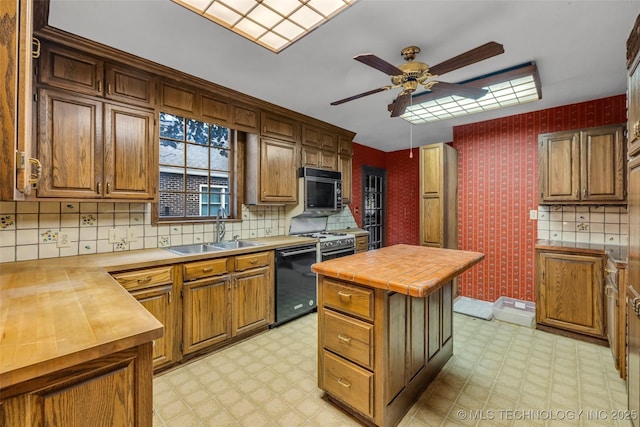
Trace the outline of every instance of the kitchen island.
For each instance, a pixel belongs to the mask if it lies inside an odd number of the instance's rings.
[[[327,399],[367,424],[387,427],[396,425],[453,354],[452,302],[452,279],[484,258],[482,253],[407,245],[396,245],[314,264],[312,268],[318,275],[318,386],[326,392]]]

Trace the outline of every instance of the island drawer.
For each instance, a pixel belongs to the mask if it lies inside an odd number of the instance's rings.
[[[269,252],[262,252],[260,253],[256,253],[244,255],[240,255],[235,257],[235,271],[242,271],[247,269],[265,266],[269,265]]]
[[[325,310],[323,318],[324,324],[324,347],[356,363],[369,369],[373,369],[373,357],[374,351],[373,347],[374,327],[373,325],[329,310]]]
[[[373,290],[350,285],[324,277],[323,283],[324,303],[325,306],[372,321],[373,321]]]
[[[324,387],[327,392],[355,409],[368,416],[373,418],[373,396],[374,374],[343,359],[325,350],[324,351],[324,368],[322,372]]]
[[[228,258],[217,258],[208,260],[193,262],[183,264],[183,281],[189,281],[202,278],[227,274],[229,270],[228,267]]]
[[[162,266],[164,267],[151,268],[140,270],[112,273],[112,277],[116,279],[124,288],[130,291],[139,289],[143,289],[154,286],[173,283],[173,266]]]

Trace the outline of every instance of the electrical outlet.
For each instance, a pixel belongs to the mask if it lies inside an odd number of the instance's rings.
[[[530,219],[535,220],[537,219],[537,210],[530,210]]]
[[[118,230],[114,228],[115,229],[110,229],[108,235],[108,242],[114,244],[119,242],[119,234]]]
[[[70,247],[71,242],[69,237],[67,233],[65,233],[59,232],[57,238],[57,248],[66,248]]]
[[[134,228],[128,228],[127,231],[127,241],[130,242],[134,242],[138,240],[138,237],[136,233],[136,229]]]

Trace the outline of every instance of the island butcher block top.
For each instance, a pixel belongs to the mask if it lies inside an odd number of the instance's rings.
[[[461,273],[484,259],[484,253],[399,244],[392,246],[317,263],[312,266],[312,270],[318,274],[359,284],[373,288],[385,289],[415,297],[425,297],[435,291]]]

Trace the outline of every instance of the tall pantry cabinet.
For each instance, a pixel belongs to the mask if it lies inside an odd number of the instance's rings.
[[[457,151],[452,147],[443,143],[420,146],[420,245],[424,246],[457,249]]]
[[[639,65],[640,57],[638,53],[640,46],[640,17],[639,15],[627,42],[627,65],[629,70],[628,91],[628,202],[629,229],[627,299],[627,381],[629,410],[640,412],[640,69]],[[636,427],[640,424],[637,419],[631,419]]]

